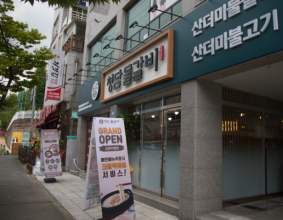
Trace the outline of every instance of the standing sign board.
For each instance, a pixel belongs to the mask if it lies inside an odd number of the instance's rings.
[[[91,137],[90,141],[88,158],[87,171],[85,189],[84,199],[83,206],[83,210],[86,210],[90,208],[99,206],[101,203],[99,187],[99,181],[97,165],[96,142],[95,144],[95,133],[94,124],[92,124]]]
[[[135,219],[135,212],[132,188],[130,173],[126,139],[123,119],[113,118],[93,118],[93,130],[95,134],[95,139],[97,158],[97,164],[99,179],[102,212],[103,216],[103,220],[118,219],[116,220],[129,219]]]
[[[63,74],[64,60],[65,52],[63,51],[52,49],[52,53],[56,57],[49,61],[48,75],[47,82],[47,86],[46,99],[59,100],[61,100],[61,90],[62,78]]]
[[[52,178],[58,176],[62,176],[60,153],[58,137],[58,133],[57,129],[42,129],[41,132],[41,143],[43,150],[43,157],[45,166],[45,176],[48,178]]]

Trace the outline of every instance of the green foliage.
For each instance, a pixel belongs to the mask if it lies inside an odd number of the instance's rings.
[[[47,2],[49,6],[58,6],[65,7],[76,6],[78,5],[78,1],[76,0],[36,0],[36,1],[44,3]],[[85,1],[90,3],[89,4],[93,3],[94,4],[98,4],[98,5],[113,2],[113,3],[117,4],[122,0],[87,0]],[[21,0],[22,1],[26,3],[29,2],[33,7],[35,0]]]
[[[40,68],[38,68],[35,70],[35,74],[40,81],[40,83],[37,87],[36,92],[36,97],[35,101],[36,105],[36,110],[39,110],[43,105],[45,92],[46,74],[46,68],[44,67]]]
[[[18,97],[16,94],[12,93],[5,99],[4,103],[0,109],[0,119],[1,123],[0,125],[1,129],[6,130],[10,122],[14,115],[17,111],[18,103]]]
[[[47,37],[39,33],[37,29],[28,30],[28,25],[25,23],[13,20],[13,17],[7,15],[7,12],[14,10],[13,2],[10,0],[2,0],[2,4],[0,4],[0,12],[1,16],[0,29],[0,107],[4,104],[8,91],[15,92],[19,92],[24,90],[24,88],[32,88],[36,85],[40,84],[40,81],[33,71],[33,68],[40,68],[45,67],[47,61],[53,58],[52,51],[46,47],[42,47],[31,52],[30,51],[33,45],[40,44],[41,41]]]
[[[64,141],[60,139],[59,141],[59,145],[60,151],[62,151],[62,147],[64,143]]]
[[[126,138],[127,142],[127,146],[129,150],[134,150],[135,148],[133,144],[132,145],[131,140],[136,139],[135,136],[136,136],[135,132],[140,130],[140,118],[134,115],[126,114],[128,113],[121,112],[121,115],[119,116],[114,116],[117,118],[122,118],[124,119],[125,131]],[[136,135],[139,136],[139,135],[140,134]]]
[[[35,149],[38,149],[36,150],[40,149],[41,139],[38,137],[35,142]]]

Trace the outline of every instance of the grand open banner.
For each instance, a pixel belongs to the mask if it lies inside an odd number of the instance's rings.
[[[103,220],[117,219],[118,220],[128,220],[136,218],[134,204],[133,194],[130,173],[127,146],[123,119],[115,118],[116,119],[108,118],[93,118],[93,122],[91,140],[91,147],[96,146],[97,166],[99,183],[101,204],[103,217]],[[92,167],[91,163],[88,163],[88,170]],[[89,171],[87,175],[91,175]],[[92,166],[95,170],[95,165]],[[89,155],[93,154],[91,151]],[[93,138],[95,134],[95,140]]]
[[[45,176],[48,178],[53,178],[57,176],[62,176],[61,161],[60,156],[60,152],[58,138],[58,133],[57,129],[42,129],[41,132],[41,142],[43,153],[43,157],[45,166]]]

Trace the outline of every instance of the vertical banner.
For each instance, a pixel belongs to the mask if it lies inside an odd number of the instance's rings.
[[[101,201],[103,220],[108,220],[112,219],[121,220],[128,220],[136,218],[130,173],[126,139],[123,119],[115,118],[97,118],[93,118],[93,123],[94,127],[97,157],[97,163],[99,178]]]
[[[93,122],[92,126],[90,142],[89,149],[88,158],[86,180],[85,186],[85,190],[83,206],[83,210],[85,210],[90,209],[90,208],[99,206],[101,203],[100,195],[99,182],[98,172],[97,163],[96,144],[95,141],[95,131],[94,124]]]
[[[47,80],[47,84],[46,99],[59,100],[61,100],[61,88],[63,73],[64,62],[65,52],[63,51],[52,49],[53,56],[54,54],[55,56],[56,57],[49,61],[48,75]]]
[[[58,133],[57,129],[42,129],[41,132],[41,142],[43,149],[43,155],[45,171],[45,176],[48,178],[52,178],[58,176],[62,176],[60,153],[58,137]]]

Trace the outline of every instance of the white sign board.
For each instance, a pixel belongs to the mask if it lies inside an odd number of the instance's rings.
[[[48,76],[47,80],[47,84],[46,99],[59,100],[61,100],[61,87],[63,74],[64,64],[65,51],[63,51],[52,49],[52,54],[56,57],[49,61]]]
[[[95,133],[95,137],[97,157],[97,165],[99,176],[99,180],[103,220],[107,220],[114,219],[118,220],[131,219],[135,219],[135,212],[131,179],[130,173],[126,139],[123,119],[117,118],[93,118],[93,129]]]
[[[45,166],[45,176],[48,178],[53,178],[57,176],[62,176],[61,162],[59,144],[58,137],[58,133],[57,129],[42,129],[41,132],[41,143],[43,150],[43,157]]]

